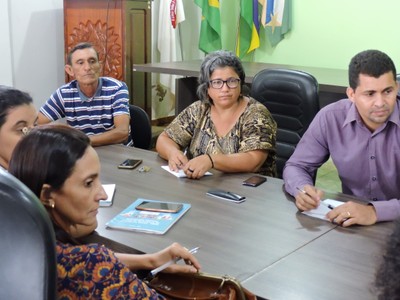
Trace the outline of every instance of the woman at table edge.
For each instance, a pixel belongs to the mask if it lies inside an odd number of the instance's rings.
[[[139,269],[153,269],[172,259],[179,257],[183,258],[188,264],[184,265],[174,264],[167,269],[171,272],[196,272],[201,268],[197,260],[187,249],[176,243],[156,253],[140,255],[114,253],[104,246],[96,244],[80,245],[77,239],[94,231],[97,226],[97,214],[100,200],[107,197],[100,181],[100,163],[96,152],[90,145],[90,140],[84,133],[67,126],[59,124],[35,127],[28,135],[17,144],[12,155],[9,166],[9,172],[19,179],[33,191],[46,208],[53,223],[56,233],[56,241],[58,285],[58,296],[86,297],[96,295],[103,298],[120,296],[125,297],[129,296],[133,299],[157,299],[158,295],[134,275],[131,271]]]
[[[262,104],[242,93],[245,82],[245,73],[239,58],[229,51],[219,50],[206,55],[201,65],[197,94],[201,100],[195,102],[180,113],[158,137],[156,145],[156,149],[160,156],[168,161],[169,168],[173,171],[183,170],[188,178],[200,179],[211,167],[224,172],[255,172],[270,176],[276,176],[275,153],[276,131],[276,124],[267,108]]]
[[[33,101],[30,95],[26,93],[11,87],[0,85],[0,163],[0,167],[7,169],[13,151],[16,145],[22,137],[28,133],[30,129],[36,125],[37,121],[37,112],[33,104]]]

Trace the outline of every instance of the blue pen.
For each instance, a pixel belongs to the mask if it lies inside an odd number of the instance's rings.
[[[333,209],[335,208],[330,204],[323,202],[325,201],[320,201],[320,205],[321,204],[332,210]],[[298,187],[297,186],[297,190],[298,190],[302,193],[306,195],[310,196],[306,191]]]

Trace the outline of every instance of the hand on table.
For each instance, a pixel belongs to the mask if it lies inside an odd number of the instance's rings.
[[[182,170],[184,166],[188,161],[188,159],[181,150],[176,150],[171,153],[168,158],[168,164],[171,171],[178,172],[181,168]]]
[[[207,171],[212,167],[209,157],[206,155],[200,155],[190,160],[184,165],[183,170],[187,176],[188,178],[197,179],[198,179],[204,176]]]
[[[377,219],[376,213],[375,209],[373,205],[366,205],[353,202],[349,201],[337,207],[332,210],[327,214],[327,218],[332,222],[340,225],[346,227],[356,224],[363,225],[371,225],[376,223]]]

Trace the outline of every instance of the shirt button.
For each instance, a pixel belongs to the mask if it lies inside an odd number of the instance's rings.
[[[370,159],[374,160],[372,159],[375,159],[375,157],[376,156],[372,155],[371,154]]]
[[[372,178],[372,181],[376,181],[377,179],[374,175]]]

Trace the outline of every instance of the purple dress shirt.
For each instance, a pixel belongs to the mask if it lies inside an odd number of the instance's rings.
[[[297,146],[295,152],[287,162],[283,174],[286,191],[292,195],[296,195],[298,187],[302,188],[306,184],[314,185],[311,174],[331,157],[337,169],[342,185],[342,192],[369,200],[376,210],[377,216],[377,221],[389,221],[400,217],[400,112],[399,108],[400,104],[399,99],[388,121],[372,133],[364,124],[354,104],[349,99],[344,99],[327,106],[320,110]]]

